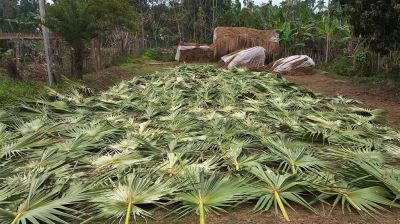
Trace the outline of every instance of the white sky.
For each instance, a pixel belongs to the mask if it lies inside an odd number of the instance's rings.
[[[254,0],[255,4],[258,4],[259,5],[263,3],[267,3],[270,1],[268,0]],[[278,5],[284,0],[272,0],[273,4]],[[50,0],[44,0],[47,2],[51,3],[54,1]]]
[[[260,4],[269,2],[269,0],[254,0],[255,4],[259,4],[258,5]],[[279,5],[283,0],[272,0],[273,4],[275,5]],[[327,1],[325,1],[326,6],[327,5]]]
[[[255,4],[267,3],[270,1],[268,0],[254,0]],[[273,4],[279,5],[282,0],[272,0]]]

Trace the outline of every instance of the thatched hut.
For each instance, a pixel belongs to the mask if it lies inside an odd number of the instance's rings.
[[[225,55],[235,51],[253,47],[258,46],[264,47],[266,50],[268,55],[270,55],[277,52],[279,47],[278,40],[278,35],[275,31],[267,30],[259,30],[250,28],[240,27],[217,27],[214,31],[213,41],[214,51],[214,57],[218,59],[219,58]]]

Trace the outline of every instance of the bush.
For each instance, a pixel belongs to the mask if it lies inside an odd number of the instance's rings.
[[[143,53],[141,58],[144,60],[148,60],[163,61],[172,61],[174,60],[174,56],[173,52],[169,52],[169,51],[156,48],[152,48],[148,49]]]
[[[147,49],[142,55],[142,59],[147,60],[153,60],[160,61],[164,58],[163,57],[162,53],[160,49],[150,48],[152,49]]]
[[[42,85],[34,84],[26,82],[8,79],[5,74],[2,74],[0,70],[0,109],[2,109],[10,106],[14,106],[18,104],[27,99],[40,96],[44,93],[44,89]]]
[[[338,75],[345,76],[349,76],[353,75],[353,61],[351,57],[344,56],[340,56],[334,60],[328,68],[328,70]]]
[[[353,56],[353,70],[359,72],[357,73],[364,75],[362,76],[367,76],[371,75],[371,56],[369,52],[367,51],[357,51]]]

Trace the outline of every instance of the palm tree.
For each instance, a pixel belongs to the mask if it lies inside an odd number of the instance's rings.
[[[76,78],[82,79],[83,71],[83,64],[87,49],[87,45],[89,41],[110,29],[113,26],[124,26],[129,28],[133,22],[134,18],[133,10],[127,1],[109,1],[105,2],[93,1],[68,0],[64,1],[57,1],[49,7],[45,25],[50,28],[51,31],[61,36],[71,47],[71,64],[72,72]]]
[[[325,64],[327,64],[329,60],[330,52],[331,42],[333,39],[333,35],[337,32],[340,27],[340,23],[338,19],[332,19],[330,20],[329,16],[324,16],[321,21],[319,27],[319,32],[324,35],[325,35],[324,40],[325,38]]]

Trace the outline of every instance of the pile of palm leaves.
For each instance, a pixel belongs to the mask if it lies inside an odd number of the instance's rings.
[[[73,88],[68,95],[49,90],[49,100],[38,100],[0,113],[0,223],[70,223],[123,222],[128,223],[150,217],[154,208],[168,209],[177,218],[191,213],[199,215],[200,223],[205,223],[205,214],[209,212],[220,213],[243,202],[254,203],[254,212],[260,212],[272,208],[289,221],[287,209],[297,203],[315,213],[314,203],[325,203],[341,207],[345,210],[353,210],[372,215],[397,206],[400,195],[400,169],[396,166],[400,158],[400,133],[380,125],[381,111],[362,109],[358,102],[340,97],[333,98],[317,95],[271,74],[220,70],[210,66],[195,66],[187,65],[170,70],[125,81],[98,95],[83,87]]]

